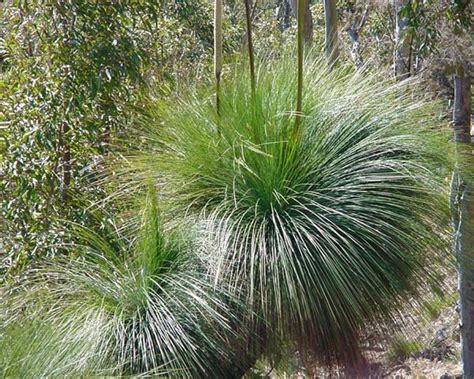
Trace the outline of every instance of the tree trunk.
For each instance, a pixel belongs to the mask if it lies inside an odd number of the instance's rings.
[[[70,186],[71,178],[71,157],[70,146],[67,140],[68,137],[69,127],[66,123],[63,123],[61,129],[63,154],[62,165],[63,172],[62,191],[61,196],[62,194],[62,204],[63,206],[67,205],[68,199],[68,191]]]
[[[290,0],[283,0],[284,4],[284,15],[283,30],[285,30],[289,28],[290,26],[290,19],[291,7],[289,1]]]
[[[468,378],[474,377],[474,181],[470,170],[463,170],[464,166],[468,168],[472,165],[473,159],[471,148],[466,149],[461,146],[459,150],[460,154],[460,160],[459,164],[461,172],[457,174],[455,189],[455,194],[458,198],[458,212],[454,216],[453,222],[455,230],[455,251],[458,261],[459,273],[460,308],[463,375]],[[470,129],[471,125],[471,89],[469,76],[462,64],[458,64],[455,69],[454,80],[455,90],[453,116],[453,124],[456,143],[465,144],[471,143]]]
[[[351,41],[352,46],[350,51],[351,57],[356,66],[358,67],[362,66],[363,62],[360,50],[360,46],[359,37],[367,19],[369,11],[369,4],[366,4],[360,19],[356,17],[349,27],[346,30]]]
[[[459,220],[459,224],[456,236],[456,247],[459,265],[459,287],[461,302],[461,330],[462,354],[463,375],[467,378],[474,378],[474,261],[473,263],[474,254],[474,184],[471,178],[464,181],[464,186],[460,200]]]
[[[454,81],[454,97],[453,120],[453,124],[455,132],[456,141],[470,143],[471,141],[470,133],[471,115],[471,88],[470,77],[462,64],[457,64],[455,68]]]
[[[338,41],[337,30],[337,17],[336,0],[324,0],[325,24],[325,49],[326,55],[330,63],[333,64],[337,59],[339,55]]]
[[[304,32],[304,41],[309,44],[312,40],[313,36],[313,25],[312,16],[310,8],[309,0],[304,0],[304,24],[303,28]],[[290,0],[290,4],[293,14],[297,19],[297,1],[299,0]]]
[[[407,24],[406,18],[399,16],[399,12],[401,8],[405,5],[406,0],[394,0],[394,8],[396,20],[395,31],[394,63],[395,78],[402,80],[409,77],[410,72],[410,68],[407,62],[410,60],[409,55],[409,49],[405,40],[405,31]]]

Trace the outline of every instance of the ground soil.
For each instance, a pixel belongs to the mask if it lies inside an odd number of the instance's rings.
[[[451,282],[450,289],[452,300],[446,304],[441,305],[435,313],[428,316],[422,313],[411,318],[401,335],[388,333],[383,339],[379,335],[367,336],[364,351],[368,364],[364,374],[357,375],[344,373],[343,369],[330,372],[321,369],[311,374],[294,360],[290,364],[293,369],[287,370],[268,369],[268,364],[261,371],[250,377],[283,378],[349,378],[353,377],[368,378],[431,378],[441,379],[454,378],[461,378],[460,341],[458,303],[456,296],[456,284]],[[411,352],[403,354],[394,350],[394,342],[401,338],[416,342],[418,347]]]

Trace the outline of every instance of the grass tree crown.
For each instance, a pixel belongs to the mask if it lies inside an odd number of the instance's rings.
[[[81,259],[57,259],[52,262],[43,262],[34,270],[25,273],[18,285],[0,290],[2,305],[0,312],[0,341],[3,347],[0,353],[0,374],[4,376],[37,377],[71,375],[157,375],[176,377],[231,377],[238,366],[236,358],[231,363],[232,349],[228,344],[236,335],[231,326],[235,319],[229,308],[230,298],[214,288],[195,253],[196,246],[191,239],[176,231],[164,231],[154,199],[149,197],[143,213],[139,234],[132,243],[115,231],[108,235],[100,234],[75,226],[79,243],[73,248],[81,253]]]

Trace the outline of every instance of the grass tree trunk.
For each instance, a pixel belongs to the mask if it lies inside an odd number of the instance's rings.
[[[339,55],[338,39],[337,22],[337,8],[336,10],[337,0],[324,0],[325,24],[325,49],[326,55],[330,62],[333,63],[336,61]]]
[[[455,251],[458,259],[459,269],[459,285],[461,308],[460,306],[463,374],[466,378],[474,378],[474,183],[472,169],[474,158],[470,149],[464,146],[471,143],[470,129],[471,125],[471,89],[470,78],[463,65],[459,64],[455,67],[454,82],[454,91],[453,125],[456,143],[462,144],[459,150],[460,154],[459,163],[460,171],[457,175],[455,190],[458,197],[458,211],[454,219],[455,235]]]
[[[400,11],[406,4],[407,0],[394,0],[395,24],[395,33],[394,62],[394,71],[396,79],[402,80],[410,76],[410,68],[407,62],[410,61],[410,50],[407,44],[406,40],[405,35],[407,24],[407,19],[400,16]]]

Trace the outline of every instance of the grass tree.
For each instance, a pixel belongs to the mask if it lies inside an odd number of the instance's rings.
[[[209,246],[206,259],[216,282],[231,287],[267,325],[264,332],[268,346],[275,346],[275,340],[284,339],[297,343],[301,351],[324,363],[357,360],[359,352],[358,335],[369,325],[397,318],[399,307],[413,301],[419,291],[436,281],[435,264],[446,246],[447,203],[443,167],[447,146],[445,135],[437,129],[433,103],[421,100],[411,83],[392,84],[373,73],[330,67],[308,54],[306,61],[300,126],[293,121],[298,79],[294,72],[294,55],[288,54],[277,61],[258,62],[267,69],[258,71],[256,94],[253,99],[248,90],[248,70],[237,69],[222,90],[220,119],[216,119],[210,97],[199,91],[156,106],[161,123],[149,127],[150,154],[143,150],[132,160],[131,172],[154,176],[168,212],[201,227]],[[219,124],[222,133],[215,133]],[[175,112],[178,103],[181,111]]]
[[[75,226],[78,242],[73,249],[82,257],[73,260],[58,259],[48,263],[44,262],[30,272],[25,273],[21,281],[2,292],[0,335],[0,376],[38,377],[71,375],[161,375],[181,377],[234,377],[239,372],[238,357],[231,355],[236,343],[232,329],[237,308],[229,311],[230,297],[221,297],[222,292],[213,287],[200,263],[195,243],[176,231],[165,232],[154,199],[149,197],[142,216],[140,231],[131,243],[113,231],[105,236]]]

